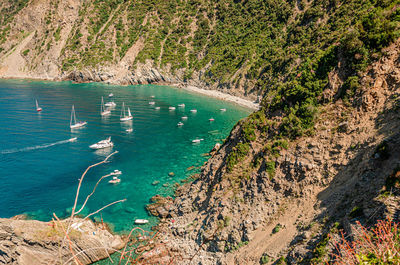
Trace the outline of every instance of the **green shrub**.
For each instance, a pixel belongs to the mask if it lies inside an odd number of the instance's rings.
[[[349,214],[349,217],[353,218],[357,218],[358,217],[363,216],[363,209],[361,207],[357,206],[355,206],[351,211]]]
[[[374,154],[378,156],[379,158],[380,159],[385,160],[389,158],[390,156],[390,150],[387,141],[384,141],[377,145],[377,146]]]
[[[235,165],[243,160],[247,155],[250,149],[250,145],[247,143],[238,143],[232,150],[229,154],[227,160],[226,165],[227,163],[227,171],[231,173]]]
[[[282,227],[280,224],[278,224],[273,228],[272,233],[273,234],[274,234],[278,232],[279,232]]]
[[[267,264],[268,263],[270,259],[269,260],[269,256],[264,254],[260,259],[260,264]]]
[[[267,161],[265,164],[266,168],[267,169],[265,169],[268,174],[269,178],[272,179],[275,175],[275,162],[273,161]]]

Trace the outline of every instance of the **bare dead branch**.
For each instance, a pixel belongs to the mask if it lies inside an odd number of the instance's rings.
[[[125,202],[126,200],[127,199],[123,199],[121,200],[115,201],[107,205],[92,213],[88,215],[84,218],[82,219],[85,220],[89,217],[101,211],[110,206],[118,203]]]
[[[80,209],[76,212],[75,211],[75,215],[79,214],[84,208],[86,204],[89,199],[94,193],[98,185],[101,181],[102,180],[105,178],[114,175],[111,173],[101,177],[97,182],[94,187],[93,191],[86,197],[85,201]]]
[[[102,161],[89,166],[84,172],[79,180],[79,182],[76,194],[74,205],[72,209],[71,216],[71,221],[70,223],[72,222],[72,218],[74,217],[75,213],[75,211],[79,195],[82,182],[85,176],[90,169],[99,165],[107,162],[110,157],[119,152],[117,150],[109,155]],[[70,226],[70,224],[69,224],[68,229]]]
[[[72,254],[74,258],[75,255],[72,247],[72,242],[68,234],[59,218],[57,217],[55,213],[53,213],[53,215],[56,219],[63,231],[65,235],[65,236],[68,240],[68,242],[71,254]],[[75,263],[79,265],[83,265],[76,256],[74,259]]]

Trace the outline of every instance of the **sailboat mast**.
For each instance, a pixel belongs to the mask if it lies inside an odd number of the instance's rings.
[[[70,122],[70,127],[72,125],[72,121],[74,116],[74,106],[73,104],[72,108]]]
[[[38,109],[38,102],[36,98],[36,109]]]
[[[121,113],[120,117],[122,117],[120,118],[125,117],[125,112],[124,106],[124,102],[123,101],[122,110],[121,108]],[[123,116],[122,116],[123,112],[124,114]]]

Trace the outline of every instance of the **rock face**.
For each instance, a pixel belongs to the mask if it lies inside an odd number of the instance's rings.
[[[51,222],[43,222],[31,220],[0,219],[0,264],[16,264],[20,265],[45,264],[75,264],[70,248],[69,244],[67,239],[62,245],[64,235],[63,228],[58,226]],[[113,235],[109,232],[100,228],[100,227],[89,220],[75,219],[74,224],[75,229],[72,229],[69,235],[71,242],[72,251],[81,264],[90,264],[94,262],[108,257],[110,254],[123,247],[124,243],[120,236]],[[67,221],[62,221],[63,227],[67,226]]]
[[[167,213],[155,214],[163,218],[160,229],[166,231],[160,238],[161,243],[159,254],[167,245],[173,255],[169,256],[180,264],[260,264],[261,257],[268,256],[271,264],[284,255],[290,264],[297,264],[301,261],[308,263],[313,256],[313,249],[329,231],[331,222],[340,221],[347,234],[353,234],[356,220],[361,220],[371,225],[378,219],[388,217],[400,222],[398,206],[400,190],[396,188],[388,188],[385,183],[388,176],[397,176],[400,166],[400,95],[398,74],[400,67],[400,40],[385,51],[385,56],[370,68],[361,79],[362,85],[358,91],[353,106],[349,106],[340,100],[324,105],[315,125],[315,135],[305,136],[291,143],[286,150],[282,148],[274,160],[275,170],[273,175],[269,174],[265,164],[256,167],[251,163],[264,149],[267,138],[263,138],[251,143],[248,155],[231,173],[227,171],[226,162],[231,150],[240,141],[242,128],[240,124],[233,129],[225,144],[217,150],[202,169],[200,176],[194,181],[178,188],[174,202]],[[390,193],[388,200],[380,195],[385,191]],[[148,261],[153,259],[157,256],[149,256]],[[361,209],[354,214],[353,209]],[[165,255],[158,260],[165,260]]]
[[[27,78],[51,80],[71,80],[75,82],[102,82],[119,85],[147,84],[154,83],[191,85],[202,88],[217,90],[236,96],[252,100],[257,98],[257,92],[251,80],[244,80],[237,82],[232,79],[211,84],[204,81],[205,72],[211,65],[205,65],[201,69],[191,70],[184,66],[177,67],[173,61],[161,65],[160,61],[163,53],[162,46],[158,58],[138,60],[141,51],[152,48],[153,44],[151,40],[153,33],[149,34],[144,33],[128,45],[120,42],[117,27],[116,22],[121,21],[126,24],[141,24],[147,28],[152,26],[156,32],[162,27],[151,22],[155,17],[153,12],[143,14],[146,18],[140,23],[135,18],[125,19],[126,8],[131,9],[132,5],[128,3],[122,3],[112,7],[108,11],[95,9],[103,3],[72,0],[56,2],[47,0],[41,1],[23,1],[18,4],[8,0],[0,4],[0,9],[5,15],[7,22],[0,20],[0,78]],[[110,13],[104,21],[97,21],[102,15],[102,11]],[[91,47],[104,46],[90,55]],[[131,37],[135,36],[138,32],[128,31]],[[23,7],[16,12],[11,11],[18,6]],[[188,55],[192,46],[188,42]],[[123,53],[119,53],[120,48],[127,51]],[[188,79],[188,72],[192,74]],[[193,31],[191,38],[195,37]]]

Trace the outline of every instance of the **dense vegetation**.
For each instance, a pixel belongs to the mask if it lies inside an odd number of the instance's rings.
[[[327,100],[341,99],[349,103],[359,87],[359,76],[372,62],[380,57],[382,48],[386,47],[399,36],[400,0],[299,0],[222,0],[218,1],[206,0],[95,0],[82,2],[79,11],[79,15],[72,27],[66,43],[61,52],[61,68],[65,73],[75,69],[94,68],[118,63],[123,59],[131,47],[135,47],[139,54],[130,63],[132,69],[149,60],[155,67],[166,69],[184,79],[198,78],[206,84],[230,87],[239,86],[244,87],[245,93],[263,95],[262,109],[242,122],[242,138],[228,158],[227,165],[228,172],[245,159],[250,143],[258,139],[268,139],[265,150],[251,162],[253,167],[264,166],[272,177],[274,172],[273,157],[279,153],[282,141],[313,133],[314,119],[320,104]],[[41,38],[38,34],[35,46],[22,52],[23,56],[37,57],[50,49],[54,44],[59,42],[64,25],[57,23],[59,0],[51,2],[45,21],[46,27]],[[0,4],[1,13],[6,15],[0,17],[0,56],[3,43],[7,40],[14,16],[27,4],[28,0],[18,0],[13,3],[6,1]],[[340,72],[340,88],[332,98],[322,97],[323,93],[328,87],[328,74],[333,71]],[[16,40],[23,38],[27,33],[19,32]],[[278,116],[283,118],[277,123],[273,118]]]
[[[317,0],[313,1],[275,0],[218,1],[200,0],[159,1],[129,0],[98,0],[91,2],[86,2],[80,11],[81,19],[75,24],[65,51],[63,69],[95,67],[101,64],[112,64],[121,60],[135,43],[142,42],[143,46],[131,67],[150,59],[156,67],[164,68],[169,66],[172,73],[180,69],[184,79],[194,78],[200,69],[205,73],[200,77],[204,83],[233,86],[247,83],[247,92],[263,95],[263,109],[242,122],[242,140],[235,146],[227,159],[227,172],[231,171],[248,155],[250,143],[258,137],[269,139],[265,149],[252,163],[253,167],[264,166],[271,178],[275,174],[273,159],[279,152],[281,141],[313,133],[314,120],[319,104],[328,99],[322,97],[323,91],[328,88],[328,74],[335,69],[340,73],[343,82],[333,99],[340,98],[350,103],[359,86],[359,75],[367,66],[381,55],[381,51],[399,36],[400,1],[378,0]],[[277,124],[271,120],[276,115],[282,115],[283,119]]]

